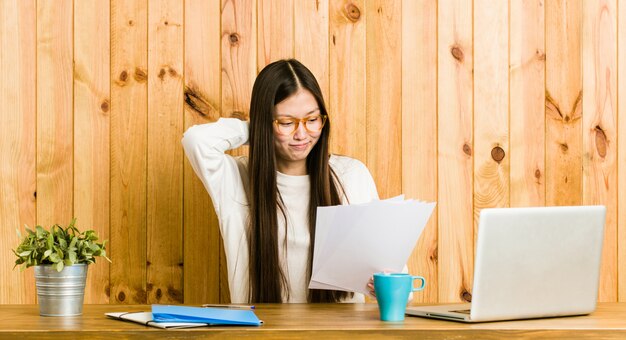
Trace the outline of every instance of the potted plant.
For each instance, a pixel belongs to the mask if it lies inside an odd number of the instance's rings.
[[[105,246],[106,241],[99,243],[97,234],[92,229],[82,232],[75,226],[76,218],[66,227],[56,224],[47,230],[40,226],[36,226],[34,231],[26,228],[27,233],[23,239],[18,229],[17,233],[22,243],[13,251],[18,258],[15,262],[15,266],[21,265],[21,271],[34,265],[38,300],[40,308],[40,315],[47,316],[65,316],[82,315],[82,310],[88,265],[96,262],[96,257],[100,256],[111,262],[106,255]]]

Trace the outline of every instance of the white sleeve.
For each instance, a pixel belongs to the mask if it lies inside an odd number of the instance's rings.
[[[379,199],[376,185],[374,180],[368,168],[363,163],[359,162],[361,169],[361,173],[363,185],[362,188],[364,197],[368,197],[368,201],[377,200]]]
[[[221,118],[213,123],[192,126],[184,133],[182,142],[185,153],[195,172],[201,180],[211,197],[213,205],[220,220],[235,205],[248,205],[239,168],[236,159],[224,152],[238,147],[249,141],[248,122],[232,118]]]
[[[361,162],[355,159],[349,159],[346,165],[346,168],[341,171],[339,175],[341,183],[347,197],[347,203],[345,200],[343,203],[357,204],[366,203],[379,199],[375,182],[371,174],[365,165]]]

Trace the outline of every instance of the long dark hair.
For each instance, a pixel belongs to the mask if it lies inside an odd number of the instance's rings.
[[[275,106],[301,89],[306,89],[315,97],[321,114],[328,115],[320,88],[313,74],[303,65],[295,59],[275,61],[266,66],[258,75],[253,86],[250,109],[250,125],[248,174],[250,186],[248,194],[250,207],[248,237],[250,287],[249,300],[256,303],[269,303],[282,302],[282,292],[287,290],[288,283],[285,273],[281,270],[278,253],[278,210],[285,217],[284,205],[277,189],[276,166],[273,123]],[[307,158],[306,165],[310,180],[310,200],[308,216],[310,239],[308,266],[308,278],[310,278],[314,245],[316,210],[318,206],[336,205],[341,204],[340,190],[343,191],[329,165],[329,152],[330,118],[324,126],[319,139]],[[353,294],[345,292],[326,290],[309,290],[308,298],[309,302],[337,302]]]

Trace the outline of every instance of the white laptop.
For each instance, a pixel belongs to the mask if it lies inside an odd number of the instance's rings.
[[[499,208],[483,209],[480,214],[474,270],[472,304],[462,304],[407,307],[406,313],[410,315],[465,322],[476,322],[551,317],[589,314],[595,310],[598,293],[600,267],[606,210],[605,206],[572,206],[563,207]]]

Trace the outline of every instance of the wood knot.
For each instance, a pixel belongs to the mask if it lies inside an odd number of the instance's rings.
[[[450,51],[454,59],[461,63],[464,61],[464,53],[460,46],[456,45],[453,45]]]
[[[177,77],[178,75],[178,74],[175,69],[169,68],[168,67],[168,72],[171,77]]]
[[[119,292],[117,296],[117,300],[121,302],[124,302],[126,298],[126,294],[123,292]]]
[[[239,35],[236,33],[231,33],[229,36],[229,41],[232,47],[238,44],[240,39]]]
[[[101,104],[100,107],[103,113],[104,111],[105,113],[109,111],[110,105],[108,100],[104,100]]]
[[[178,301],[182,303],[183,299],[183,295],[181,291],[173,288],[174,287],[168,286],[167,293],[170,298],[174,301]]]
[[[141,289],[137,289],[135,292],[135,297],[136,301],[143,303],[147,303],[147,293],[145,290]]]
[[[133,20],[129,20],[128,23],[129,26],[134,26],[134,21]]]
[[[491,150],[491,155],[492,159],[498,163],[499,163],[503,160],[505,156],[505,152],[501,147],[497,146]]]
[[[36,190],[33,194],[34,198],[38,197],[37,196],[37,194]]]
[[[569,115],[568,115],[567,114],[564,118],[564,120],[567,124],[571,119]]]
[[[166,74],[166,72],[164,68],[161,68],[158,75],[158,78],[162,80],[163,81]]]
[[[110,297],[110,292],[111,294],[110,289],[111,291],[110,285],[106,285],[108,286],[105,286],[104,291],[106,296],[109,297]]]
[[[560,121],[564,119],[558,104],[551,96],[551,94],[546,89],[545,94],[545,102],[546,116],[547,116],[555,120]]]
[[[243,112],[239,111],[234,111],[230,113],[230,118],[234,118],[242,120],[246,120],[246,116]]]
[[[596,125],[595,130],[595,139],[596,149],[598,153],[599,156],[603,158],[606,156],[607,152],[607,138],[605,133],[601,127]]]
[[[345,16],[352,22],[356,22],[360,19],[361,13],[360,9],[355,5],[353,3],[349,3],[344,6],[345,14]]]
[[[559,146],[560,144],[560,148],[563,153],[564,151],[564,153],[568,151],[568,147],[567,143],[560,143]]]
[[[462,149],[465,154],[469,156],[472,156],[472,151],[470,146],[466,143],[464,143]]]
[[[546,56],[545,53],[538,49],[537,49],[535,53],[536,57],[539,61],[544,61],[546,60]]]
[[[196,88],[190,86],[186,86],[184,90],[184,101],[186,106],[198,114],[203,117],[209,117],[213,121],[220,117],[211,117],[211,113],[217,113],[218,111],[209,101],[206,97],[200,90]]]
[[[128,72],[125,70],[121,72],[119,76],[119,80],[124,83],[127,81],[128,77]]]
[[[435,247],[430,253],[429,257],[430,261],[435,262],[439,261],[438,260],[438,247],[435,246]]]
[[[460,295],[460,297],[463,301],[467,302],[471,302],[472,300],[472,295],[466,290],[464,288]]]
[[[336,43],[336,37],[333,33],[332,38],[332,43],[335,47]]]
[[[133,76],[136,81],[140,83],[143,83],[147,81],[147,73],[145,70],[138,67],[136,67],[134,72]]]
[[[537,179],[540,179],[541,177],[541,171],[538,169],[536,169],[534,173],[534,177]]]
[[[160,300],[162,298],[163,294],[161,289],[159,288],[158,288],[155,293],[155,296],[157,300]]]
[[[164,23],[165,26],[169,25],[169,23],[170,22],[166,21]]]

